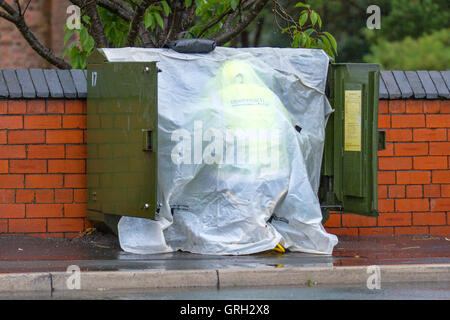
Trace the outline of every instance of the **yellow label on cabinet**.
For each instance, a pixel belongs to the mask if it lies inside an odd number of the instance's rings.
[[[345,136],[344,151],[361,151],[361,109],[362,99],[361,101],[362,94],[361,90],[345,90]]]

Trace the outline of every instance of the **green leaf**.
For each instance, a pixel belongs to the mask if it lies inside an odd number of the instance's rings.
[[[64,50],[63,54],[63,58],[67,55],[69,55],[70,58],[70,52],[74,46],[75,46],[78,41],[76,40],[74,41]]]
[[[308,36],[311,36],[312,33],[317,31],[313,28],[310,28],[304,31]]]
[[[155,26],[155,20],[152,14],[151,13],[147,13],[145,16],[144,21],[145,28],[148,29],[150,27],[152,31],[154,30]]]
[[[326,52],[327,54],[334,58],[334,54],[332,49],[331,46],[330,41],[326,36],[322,35],[320,37],[321,41],[322,39],[323,47],[322,47]]]
[[[282,35],[283,34],[289,30],[292,29],[296,29],[296,26],[289,26],[281,30]]]
[[[304,12],[300,15],[299,20],[299,24],[301,28],[306,22],[308,18],[308,12],[306,11],[302,11]]]
[[[311,22],[313,26],[316,24],[318,15],[315,11],[312,11],[310,16]]]
[[[82,15],[82,19],[86,24],[90,24],[90,17],[86,15]]]
[[[317,41],[315,47],[319,49],[325,49],[325,46],[322,40],[323,39],[317,39]]]
[[[86,42],[86,46],[85,44],[84,51],[87,51],[85,52],[89,53],[93,50],[95,46],[95,42],[93,38],[94,37],[89,36],[88,40]]]
[[[294,6],[297,7],[301,7],[308,8],[309,10],[310,6],[310,5],[302,3],[303,2],[299,2]]]
[[[192,5],[192,0],[185,0],[185,7],[188,8]]]
[[[311,46],[312,38],[308,36],[307,35],[306,40],[304,47],[307,48],[311,48]]]
[[[322,35],[321,34],[320,39],[321,39],[325,49],[331,49],[331,45],[329,40],[326,36]]]
[[[239,3],[239,0],[231,0],[230,3],[230,5],[233,11],[235,11]]]
[[[89,34],[86,28],[84,26],[79,32],[80,41],[82,49],[83,47],[84,49],[87,45],[87,42],[89,38]]]
[[[292,47],[297,48],[300,46],[300,34],[298,33],[296,33],[293,37]]]
[[[80,52],[78,47],[77,46],[73,46],[69,51],[69,55],[72,65],[72,66],[74,69],[79,68],[79,64],[80,64],[79,60]]]
[[[305,45],[307,41],[307,35],[303,32],[301,32],[300,35],[300,40],[299,44],[301,47],[305,47]]]
[[[337,43],[335,39],[330,33],[325,31],[325,32],[322,33],[325,34],[328,38],[332,46],[332,47],[337,54]]]
[[[65,34],[64,39],[64,46],[66,45],[68,40],[70,39],[73,34],[75,30],[76,29],[71,29],[73,30],[70,30]]]
[[[157,22],[161,29],[164,29],[164,22],[162,18],[159,13],[155,12],[153,14]]]
[[[319,26],[320,29],[322,26],[322,22],[321,18],[319,14],[317,14],[317,22]]]
[[[161,4],[163,8],[165,15],[167,16],[171,13],[171,9],[167,2],[166,1],[162,1]]]

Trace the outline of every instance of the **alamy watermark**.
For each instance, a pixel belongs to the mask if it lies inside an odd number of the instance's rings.
[[[254,165],[270,166],[271,170],[279,168],[280,148],[280,135],[279,130],[275,129],[228,129],[224,130],[215,128],[210,128],[204,129],[202,121],[194,121],[194,127],[192,132],[182,128],[174,130],[171,135],[171,141],[177,142],[171,152],[171,158],[174,164],[178,165],[183,164],[205,164]]]
[[[366,13],[371,15],[367,18],[366,24],[367,28],[371,30],[376,29],[381,29],[381,10],[379,6],[377,5],[371,5],[367,8]]]
[[[77,30],[81,29],[81,8],[75,5],[71,5],[67,7],[66,13],[69,15],[66,21],[66,25],[69,30]]]
[[[66,273],[70,275],[69,276],[66,280],[66,285],[69,290],[80,290],[81,288],[81,274],[80,267],[76,265],[71,265],[67,267]]]
[[[366,274],[370,274],[366,282],[367,288],[370,290],[377,290],[381,289],[381,271],[379,266],[375,265],[372,265],[367,267]]]

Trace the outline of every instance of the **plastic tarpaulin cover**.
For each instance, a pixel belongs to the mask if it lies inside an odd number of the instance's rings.
[[[279,243],[288,250],[320,254],[331,254],[338,238],[326,232],[321,223],[322,217],[318,193],[326,123],[332,109],[324,93],[328,68],[329,58],[322,50],[279,48],[250,48],[240,49],[217,47],[213,52],[206,54],[182,54],[169,49],[150,49],[136,48],[102,49],[110,62],[137,61],[142,62],[155,61],[162,71],[158,76],[158,200],[160,207],[155,220],[122,216],[118,225],[120,245],[124,251],[143,254],[169,252],[179,250],[204,254],[227,255],[251,254],[272,249]]]

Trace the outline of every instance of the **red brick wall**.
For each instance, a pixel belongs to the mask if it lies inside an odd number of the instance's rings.
[[[379,129],[386,131],[386,149],[378,153],[379,157],[378,166],[379,172],[378,179],[379,206],[380,217],[372,218],[348,214],[332,214],[325,226],[329,232],[342,235],[386,235],[423,234],[450,235],[450,100],[381,100],[379,107]]]
[[[62,100],[0,100],[0,233],[20,234],[24,233],[37,236],[70,237],[85,229],[90,224],[86,219],[86,178],[85,174],[86,150],[86,101]]]
[[[49,48],[61,57],[63,52],[64,25],[67,18],[66,9],[71,3],[66,0],[32,0],[26,12],[25,19],[30,28],[41,43]],[[4,19],[0,18],[0,69],[14,68],[47,68],[52,67],[31,48],[29,44],[25,41],[20,33],[13,24]],[[8,0],[9,4],[14,2],[12,0]]]
[[[86,220],[86,182],[85,171],[86,149],[86,102],[77,100],[50,100],[0,100],[0,233],[27,234],[42,236],[72,237],[91,224]],[[380,101],[379,128],[386,131],[386,149],[379,152],[379,217],[372,218],[349,214],[332,214],[325,226],[329,232],[339,235],[388,235],[415,234],[450,235],[450,105],[449,100]]]

